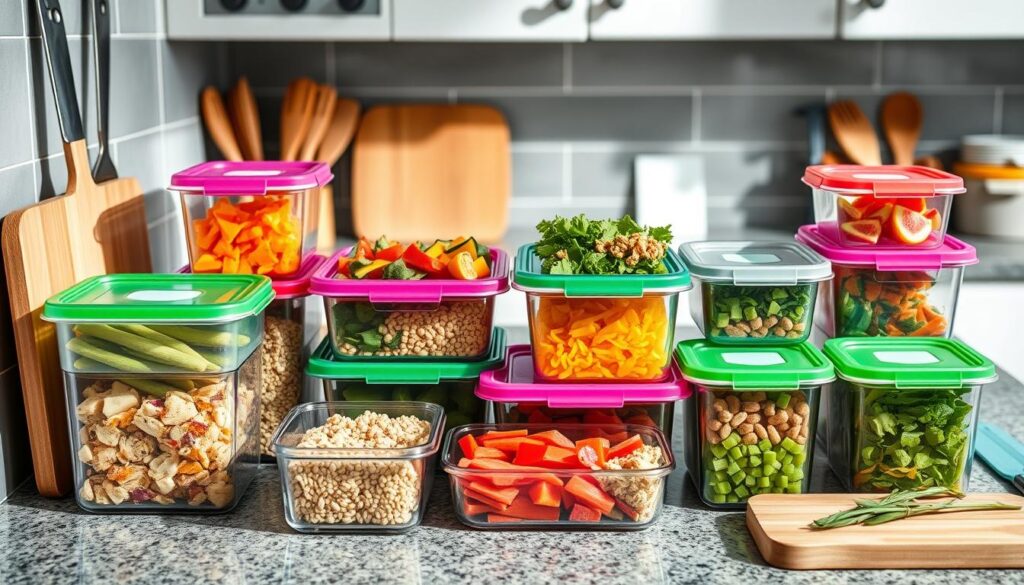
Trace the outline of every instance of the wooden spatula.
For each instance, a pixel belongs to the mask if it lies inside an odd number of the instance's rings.
[[[260,161],[264,159],[260,121],[257,105],[247,78],[242,75],[229,93],[229,98],[228,102],[232,125],[243,157],[247,160],[253,160]]]
[[[834,136],[846,155],[856,164],[865,165],[881,165],[880,147],[877,136],[870,122],[856,103],[846,100],[831,103],[828,109],[828,117]]]
[[[281,160],[291,161],[297,158],[303,145],[311,123],[316,100],[316,83],[307,78],[299,78],[291,82],[288,87],[282,104],[281,121]]]
[[[356,100],[347,98],[339,98],[336,103],[332,118],[318,149],[315,159],[324,162],[333,167],[348,148],[356,131],[360,116],[360,105]]]
[[[881,122],[884,134],[892,152],[895,164],[900,165],[913,165],[915,149],[921,133],[923,116],[921,104],[915,96],[906,92],[898,92],[889,95],[884,99],[881,109]]]
[[[316,88],[316,99],[308,133],[304,140],[304,144],[300,154],[299,159],[304,161],[313,160],[331,122],[337,99],[337,92],[335,88],[325,85],[321,85]]]
[[[201,99],[201,109],[204,122],[206,127],[218,148],[227,160],[236,161],[243,160],[228,114],[219,91],[211,85],[202,90]]]

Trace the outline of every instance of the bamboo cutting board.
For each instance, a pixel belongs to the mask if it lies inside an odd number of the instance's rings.
[[[16,346],[37,486],[44,496],[61,496],[72,490],[71,460],[65,397],[54,327],[40,319],[44,300],[87,277],[100,274],[122,272],[147,272],[151,270],[144,202],[138,182],[133,178],[114,179],[98,184],[93,181],[70,66],[59,4],[54,0],[39,0],[43,37],[61,125],[68,178],[67,193],[12,213],[3,221],[2,242]]]
[[[867,494],[762,494],[749,499],[746,516],[747,525],[762,555],[769,564],[788,569],[799,569],[1024,568],[1024,510],[998,510],[916,516],[876,526],[852,526],[827,530],[812,530],[806,526],[814,520],[854,506],[854,499],[874,496]],[[968,494],[961,502],[997,502],[1014,505],[1024,505],[1024,497],[1005,493]]]
[[[479,105],[398,105],[374,107],[365,114],[355,139],[352,175],[352,213],[356,235],[376,238],[383,234],[402,241],[429,240],[459,236],[474,236],[482,242],[494,243],[500,240],[507,228],[511,178],[510,140],[508,126],[502,114],[493,108]]]

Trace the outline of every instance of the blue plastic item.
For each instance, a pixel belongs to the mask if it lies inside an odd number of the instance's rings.
[[[992,470],[1005,479],[1011,481],[1018,490],[1024,493],[1024,445],[1001,428],[982,422],[979,426],[976,439],[976,453]]]

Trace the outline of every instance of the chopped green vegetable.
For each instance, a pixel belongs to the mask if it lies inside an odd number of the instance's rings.
[[[707,331],[711,337],[741,338],[775,338],[802,339],[809,331],[809,319],[815,292],[814,285],[802,285],[786,287],[744,286],[705,283],[702,288],[703,301],[706,329],[713,327],[718,331]]]
[[[618,220],[591,220],[581,214],[571,218],[557,216],[552,220],[541,221],[537,226],[540,236],[535,248],[536,253],[542,260],[541,272],[548,274],[661,274],[667,271],[662,261],[672,238],[670,226],[660,227],[641,226],[628,215]]]

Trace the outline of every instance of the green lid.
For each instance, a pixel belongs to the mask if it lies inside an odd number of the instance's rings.
[[[260,313],[275,298],[270,279],[266,276],[252,275],[184,274],[112,274],[88,278],[46,301],[42,318],[47,321],[76,323],[83,322],[122,323],[129,322],[163,322],[208,324],[234,321]]]
[[[490,345],[485,358],[475,361],[399,361],[375,359],[361,360],[350,359],[336,360],[329,339],[325,338],[310,358],[306,370],[307,375],[318,378],[338,380],[356,380],[371,384],[436,384],[442,380],[453,380],[476,379],[483,371],[497,368],[503,364],[506,350],[506,332],[503,328],[495,327],[492,332]]]
[[[535,252],[535,244],[528,244],[519,248],[516,256],[513,277],[513,288],[530,292],[546,292],[561,293],[568,297],[641,297],[646,293],[665,294],[676,293],[688,290],[692,287],[689,273],[676,252],[669,248],[662,263],[668,271],[663,274],[592,275],[584,274],[542,274],[541,269],[541,259]]]
[[[838,338],[825,341],[824,352],[834,363],[839,377],[856,383],[892,386],[899,388],[953,388],[990,383],[998,378],[993,362],[962,342],[944,338],[899,338],[874,337],[870,338]]]
[[[694,339],[679,343],[676,348],[676,357],[684,378],[689,381],[700,384],[732,387],[737,389],[790,390],[806,386],[816,386],[835,380],[834,368],[827,358],[814,346],[806,342],[788,346],[727,346],[715,345],[705,339]]]

